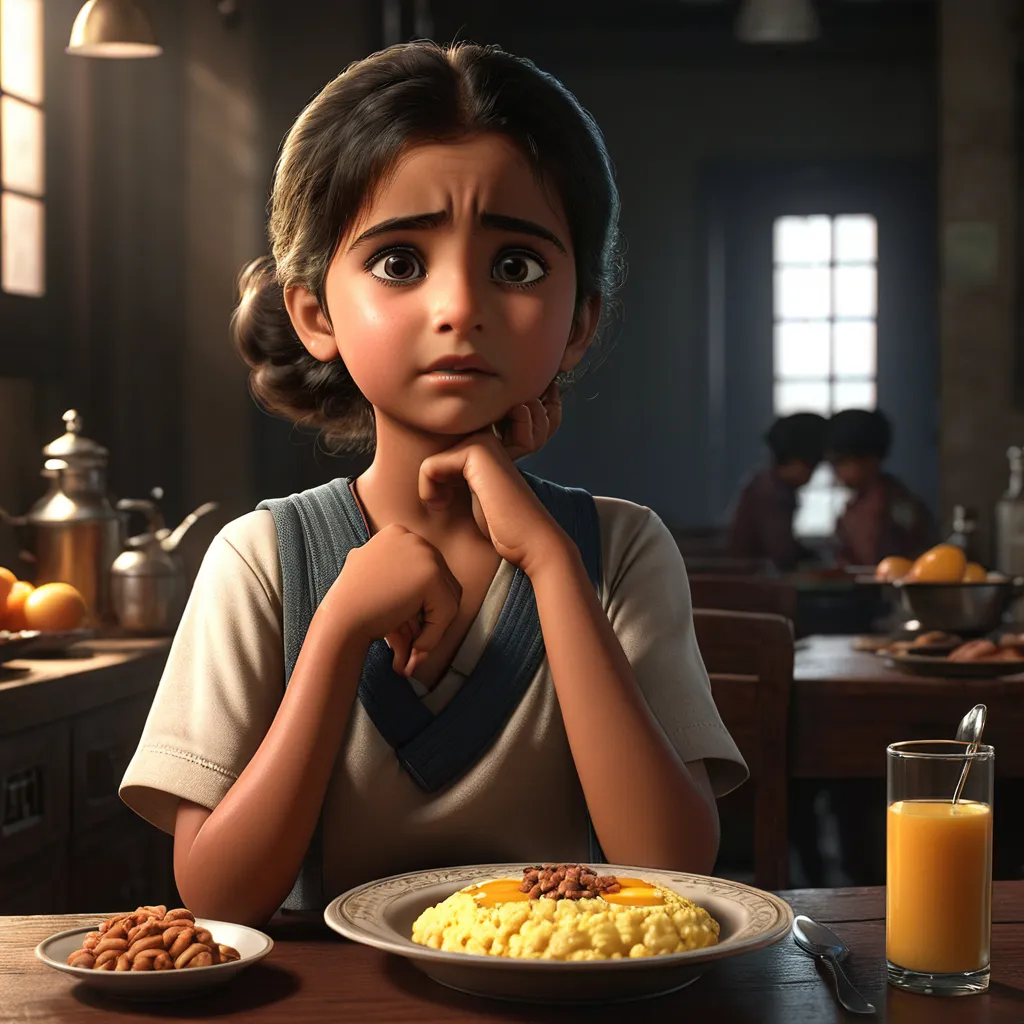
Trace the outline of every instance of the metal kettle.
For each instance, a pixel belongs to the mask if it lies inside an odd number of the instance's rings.
[[[42,475],[47,481],[47,491],[24,516],[13,516],[0,509],[0,518],[23,531],[22,545],[28,552],[22,557],[34,564],[33,578],[36,585],[52,582],[68,582],[78,589],[86,603],[86,625],[98,626],[111,618],[109,569],[121,548],[121,522],[106,493],[107,449],[82,435],[82,421],[77,411],[72,409],[64,413],[65,433],[43,448],[45,459]]]
[[[177,549],[183,537],[198,519],[219,506],[217,502],[206,502],[190,514],[173,531],[165,526],[163,516],[156,502],[164,496],[162,490],[156,487],[151,493],[151,499],[123,499],[117,502],[117,510],[123,513],[140,512],[146,516],[147,532],[128,538],[124,551],[115,559],[110,569],[111,588],[114,611],[119,625],[128,632],[146,634],[162,634],[173,632],[184,610],[188,587],[184,564]]]

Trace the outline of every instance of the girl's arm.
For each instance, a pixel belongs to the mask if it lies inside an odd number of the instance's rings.
[[[192,803],[179,807],[175,846],[175,875],[181,897],[195,915],[253,925],[266,921],[287,897],[308,848],[347,725],[369,644],[376,637],[399,639],[396,630],[421,611],[424,624],[417,641],[426,652],[432,650],[458,612],[462,589],[436,548],[401,526],[388,525],[347,556],[343,570],[314,613],[289,682],[264,738],[230,789],[205,820]]]
[[[535,594],[548,660],[570,747],[598,839],[610,862],[709,874],[717,856],[719,830],[717,808],[702,765],[693,775],[675,752],[644,699],[629,663],[590,582],[575,545],[569,540],[553,544],[527,568]]]
[[[183,901],[195,915],[259,927],[274,914],[291,889],[313,833],[355,696],[368,642],[317,619],[315,614],[279,709],[260,746],[235,783],[212,812],[187,801],[179,807],[174,850],[175,880]]]

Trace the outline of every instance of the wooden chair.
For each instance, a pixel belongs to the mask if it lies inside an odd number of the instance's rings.
[[[797,594],[795,588],[780,581],[756,577],[695,573],[690,576],[690,587],[693,607],[697,608],[779,615],[795,623],[797,612]]]
[[[793,680],[794,644],[792,623],[781,615],[695,609],[693,613],[697,641],[711,680],[712,692],[722,720],[745,758],[750,771],[750,784],[718,801],[724,824],[728,815],[749,814],[752,795],[754,863],[754,884],[763,889],[780,890],[788,886],[789,845],[788,834],[787,778],[789,698]]]

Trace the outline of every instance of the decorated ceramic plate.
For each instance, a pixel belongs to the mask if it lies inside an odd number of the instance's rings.
[[[0,662],[23,658],[32,658],[62,654],[75,644],[94,638],[97,634],[96,629],[77,629],[62,631],[42,631],[28,630],[15,632],[0,630]]]
[[[937,657],[933,655],[893,654],[884,656],[890,663],[902,671],[914,675],[944,678],[971,679],[988,679],[1012,676],[1024,673],[1024,660],[1014,661],[983,660],[965,661],[952,661],[945,657]]]
[[[58,933],[42,941],[35,949],[36,957],[49,967],[71,976],[74,980],[107,996],[136,1001],[153,1000],[163,1001],[187,997],[226,982],[267,955],[273,947],[273,940],[267,935],[255,929],[236,924],[199,918],[195,924],[209,930],[217,943],[232,946],[240,955],[240,960],[210,966],[156,971],[108,971],[69,966],[66,962],[71,953],[81,948],[83,939],[96,927],[79,928]]]
[[[790,906],[776,896],[741,883],[705,876],[610,864],[591,865],[598,874],[637,878],[663,886],[705,908],[720,925],[719,944],[690,952],[611,960],[583,961],[530,960],[441,951],[411,941],[412,925],[421,913],[467,885],[487,879],[523,877],[523,863],[472,865],[407,873],[374,881],[349,890],[329,903],[323,915],[328,926],[345,937],[406,958],[439,984],[473,994],[512,1000],[544,1002],[604,1002],[660,995],[689,985],[718,960],[758,951],[787,937],[794,917]]]

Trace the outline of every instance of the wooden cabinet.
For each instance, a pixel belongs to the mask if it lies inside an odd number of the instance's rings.
[[[148,904],[181,904],[173,882],[173,839],[130,811],[119,798],[117,789],[137,745],[159,680],[167,648],[165,641],[101,642],[90,657],[0,665],[0,915],[108,912]]]

